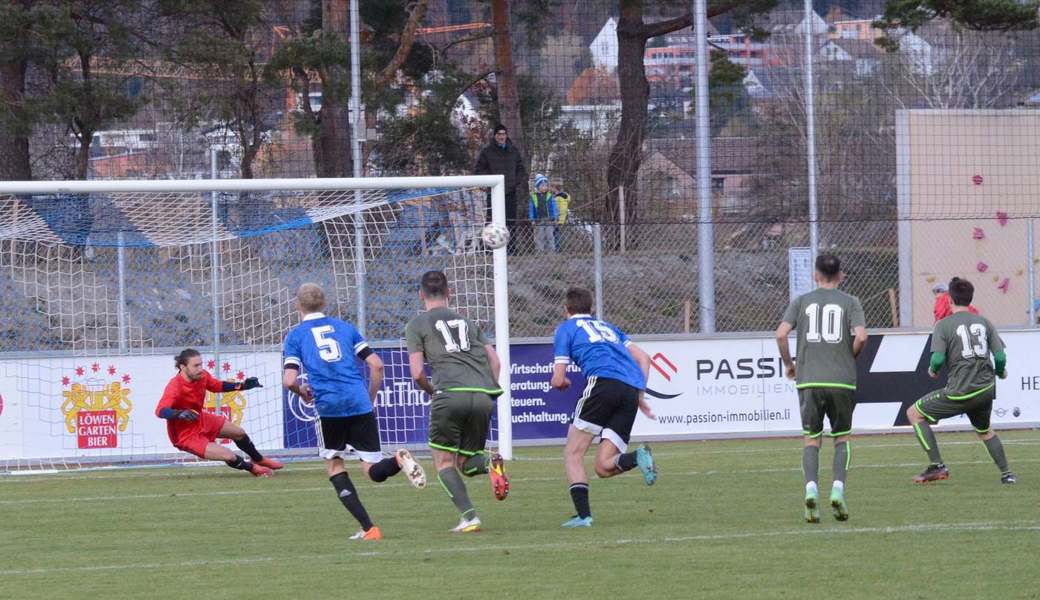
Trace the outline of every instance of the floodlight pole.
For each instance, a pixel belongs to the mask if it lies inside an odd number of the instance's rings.
[[[360,178],[363,174],[363,161],[361,141],[362,137],[360,59],[360,17],[358,0],[350,0],[351,88],[350,110],[353,129],[351,138],[353,171],[353,177]],[[364,216],[360,210],[354,214],[354,255],[357,296],[357,307],[356,326],[362,335],[366,334],[367,311],[366,300],[367,291],[365,265]],[[363,202],[361,190],[354,190],[355,205],[360,206]]]
[[[815,261],[819,251],[818,224],[818,207],[817,203],[816,174],[817,169],[816,160],[813,55],[813,37],[814,14],[812,0],[804,0],[805,21],[804,42],[804,67],[805,71],[804,82],[805,107],[806,115],[806,137],[808,201],[810,228],[810,247],[812,260]]]
[[[710,131],[708,89],[708,61],[706,0],[694,0],[694,33],[696,40],[696,124],[697,153],[696,162],[698,202],[699,310],[700,334],[714,333],[716,327],[714,237],[711,184]]]

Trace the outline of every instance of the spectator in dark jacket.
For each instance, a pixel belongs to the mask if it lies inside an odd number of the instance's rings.
[[[481,151],[474,168],[474,173],[478,175],[491,174],[500,174],[504,176],[505,184],[505,203],[507,224],[511,229],[522,216],[520,199],[526,199],[528,175],[521,154],[508,137],[508,133],[505,125],[497,124],[494,130],[494,136],[490,144]],[[488,199],[488,221],[491,215],[489,194]]]

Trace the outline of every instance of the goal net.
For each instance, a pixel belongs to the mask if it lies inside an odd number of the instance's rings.
[[[279,455],[315,455],[314,410],[281,387],[281,347],[286,333],[300,321],[294,302],[296,288],[305,281],[321,284],[329,301],[326,313],[356,324],[387,365],[376,409],[384,451],[397,447],[425,448],[430,399],[411,383],[403,337],[405,323],[421,310],[417,289],[422,272],[443,269],[452,285],[452,306],[481,326],[509,365],[505,249],[488,251],[479,240],[490,196],[494,222],[505,223],[501,176],[468,177],[264,180],[35,182],[0,182],[0,414],[0,473],[160,461],[194,461],[169,445],[165,423],[153,413],[166,384],[176,374],[172,357],[184,347],[198,348],[210,373],[229,382],[256,375],[264,386],[252,391],[207,395],[207,408],[243,426],[260,449]],[[500,398],[491,436],[503,454],[511,455],[509,369],[503,368],[501,385],[507,394]]]

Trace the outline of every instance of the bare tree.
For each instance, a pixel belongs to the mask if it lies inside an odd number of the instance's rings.
[[[915,36],[913,44],[904,42],[897,51],[889,54],[882,72],[881,82],[888,95],[902,108],[990,108],[1010,105],[1019,89],[1025,70],[1024,62],[1017,55],[1015,38],[1009,34],[982,32],[949,28],[926,41]]]
[[[347,0],[311,0],[312,9],[319,17],[306,20],[299,29],[285,31],[286,37],[268,64],[267,75],[270,81],[289,75],[291,88],[302,98],[294,122],[295,131],[310,135],[316,174],[320,177],[348,177],[353,175],[352,134],[348,108],[350,85],[349,11]],[[367,126],[374,127],[378,107],[370,105],[371,96],[393,86],[399,73],[416,45],[417,32],[426,10],[428,0],[398,1],[394,4],[384,1],[382,6],[364,4],[360,7],[363,25],[367,9],[383,18],[390,12],[406,15],[401,30],[392,32],[377,30],[375,35],[384,34],[383,38],[368,44],[365,49],[366,53],[372,54],[372,44],[380,44],[396,37],[394,49],[375,75],[367,77],[363,82],[366,103],[369,103]],[[310,95],[320,90],[321,106],[311,106]]]
[[[873,91],[876,87],[876,79],[857,78],[851,70],[827,63],[817,65],[817,76],[814,81],[816,174],[820,213],[823,218],[871,217],[892,216],[894,193],[894,108],[889,100]],[[802,69],[782,70],[784,76],[774,76],[770,89],[772,98],[760,106],[756,130],[759,141],[756,145],[756,161],[760,169],[753,181],[756,196],[761,200],[755,210],[759,215],[778,218],[794,215],[804,216],[807,212],[806,99]]]
[[[168,56],[173,63],[188,66],[199,79],[190,81],[184,95],[189,99],[181,117],[188,128],[198,123],[217,122],[219,126],[232,132],[240,150],[240,176],[247,179],[254,176],[254,162],[267,139],[266,132],[275,126],[277,88],[265,82],[262,44],[271,34],[265,3],[253,0],[228,3],[217,0],[169,0],[170,15],[176,18],[180,30]]]
[[[524,144],[520,105],[513,59],[510,30],[509,0],[492,0],[491,5],[494,30],[494,44],[496,68],[495,79],[497,88],[499,113],[502,122],[508,130],[511,142],[524,154]]]

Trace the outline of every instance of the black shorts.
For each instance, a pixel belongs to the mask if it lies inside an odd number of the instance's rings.
[[[638,409],[640,390],[618,380],[590,376],[584,391],[577,404],[572,421],[575,428],[611,441],[622,452],[626,452],[632,428]]]
[[[838,437],[850,435],[852,427],[852,417],[854,409],[854,391],[842,388],[811,387],[798,390],[803,431],[804,435],[815,438],[820,436],[824,429],[824,416],[829,421],[830,427],[829,437]]]
[[[320,417],[316,423],[316,427],[320,456],[326,460],[349,457],[350,447],[362,461],[369,463],[376,463],[383,459],[380,443],[378,425],[374,412],[346,417]]]

